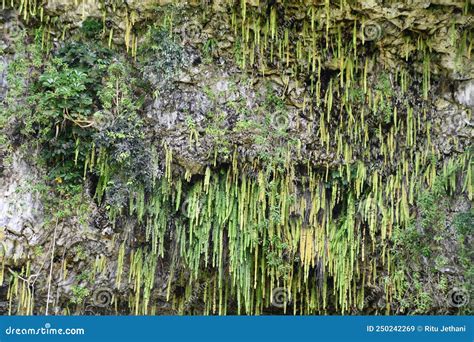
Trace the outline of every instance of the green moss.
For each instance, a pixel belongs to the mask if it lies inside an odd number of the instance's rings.
[[[457,232],[461,237],[465,237],[471,235],[474,227],[474,209],[471,208],[471,210],[465,212],[461,212],[457,214],[454,218],[454,227],[456,228]]]
[[[77,305],[82,304],[84,303],[86,299],[90,296],[90,290],[85,287],[77,285],[74,285],[71,287],[72,295],[70,299],[70,302]]]

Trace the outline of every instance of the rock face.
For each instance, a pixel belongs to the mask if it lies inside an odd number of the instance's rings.
[[[460,83],[455,95],[456,102],[470,109],[474,109],[474,81],[472,80],[468,80],[470,81],[465,81]]]
[[[5,169],[8,171],[3,174],[0,185],[2,197],[0,200],[0,226],[2,227],[5,240],[5,257],[12,260],[17,264],[22,264],[25,260],[25,248],[39,246],[43,219],[40,200],[34,190],[34,183],[39,177],[26,162],[17,155],[13,155],[11,164]]]
[[[4,101],[3,100],[5,96],[7,89],[6,71],[8,63],[8,62],[5,56],[0,57],[0,100]]]
[[[233,6],[227,1],[173,5],[171,1],[55,1],[26,12],[4,11],[1,22],[8,34],[2,37],[0,63],[0,94],[2,131],[0,153],[0,245],[3,267],[0,279],[0,311],[4,314],[173,314],[455,313],[470,309],[468,303],[452,303],[454,289],[469,299],[466,287],[472,267],[468,247],[472,241],[472,158],[474,90],[474,65],[471,58],[473,17],[466,1],[342,2],[343,6],[253,1]],[[78,78],[75,86],[63,81],[53,88],[63,74]],[[50,55],[63,61],[56,65]]]

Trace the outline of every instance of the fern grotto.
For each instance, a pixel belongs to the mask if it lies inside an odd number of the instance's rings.
[[[474,63],[474,13],[471,1],[241,0],[194,0],[189,2],[166,0],[2,0],[0,7],[0,143],[0,311],[2,315],[184,315],[473,314],[472,306],[453,302],[453,290],[473,298],[474,165],[473,153]]]

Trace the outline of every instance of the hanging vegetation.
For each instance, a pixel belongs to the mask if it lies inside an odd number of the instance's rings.
[[[171,129],[157,129],[148,122],[147,110],[159,102],[170,102],[178,84],[197,85],[179,74],[203,62],[176,30],[181,23],[179,6],[156,7],[151,17],[119,1],[92,1],[93,13],[102,17],[84,17],[80,30],[67,29],[46,3],[34,0],[3,0],[3,8],[13,8],[35,34],[33,51],[23,51],[23,60],[33,72],[31,85],[17,85],[16,93],[28,99],[27,109],[14,106],[14,98],[6,98],[5,115],[22,121],[21,134],[24,140],[38,144],[49,178],[64,200],[87,190],[97,207],[103,209],[113,228],[116,257],[109,266],[104,256],[96,256],[90,280],[111,273],[115,312],[124,307],[134,315],[160,314],[162,300],[173,312],[183,314],[248,314],[279,313],[298,314],[411,312],[403,303],[407,291],[410,253],[399,252],[417,243],[410,239],[420,218],[425,226],[434,226],[426,201],[456,196],[473,201],[473,162],[469,137],[454,133],[449,139],[450,154],[441,149],[439,119],[433,98],[443,82],[432,37],[423,32],[405,30],[398,38],[406,47],[403,51],[391,52],[383,50],[384,24],[368,19],[356,1],[286,2],[227,2],[228,13],[222,15],[231,37],[231,52],[216,53],[227,44],[213,37],[200,44],[210,63],[233,56],[232,63],[242,73],[240,87],[248,75],[267,81],[279,75],[280,87],[267,87],[264,98],[232,103],[235,120],[218,111],[219,96],[204,88],[201,99],[212,104],[216,112],[200,114],[198,105],[174,108],[174,112],[186,112],[184,151],[177,149],[174,134],[182,127],[171,122]],[[30,263],[23,270],[2,271],[0,280],[8,283],[9,313],[34,314],[35,300],[30,282]],[[467,1],[453,25],[451,45],[461,73],[464,60],[471,60],[473,31],[461,23],[471,10]],[[200,147],[209,155],[205,161],[187,162]],[[281,306],[274,303],[274,289],[283,289],[286,297]],[[204,23],[213,10],[205,7],[199,15]],[[85,12],[87,1],[77,0],[74,7]],[[372,289],[383,289],[382,299],[374,299]],[[160,288],[158,276],[166,272],[166,284]],[[289,101],[292,90],[303,89]],[[203,34],[214,34],[211,29],[202,28]]]

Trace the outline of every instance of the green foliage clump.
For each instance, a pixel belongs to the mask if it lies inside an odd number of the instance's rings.
[[[282,241],[278,236],[273,236],[273,238],[265,242],[263,246],[265,250],[266,258],[267,265],[272,268],[276,270],[277,273],[284,278],[285,278],[289,275],[292,268],[292,264],[293,260],[289,260],[290,251],[290,247],[287,242]],[[275,217],[272,218],[275,220]]]
[[[81,30],[85,37],[91,39],[99,38],[99,37],[103,30],[103,21],[98,18],[97,18],[90,17],[85,19],[82,23]]]
[[[143,76],[153,85],[156,86],[159,84],[163,86],[175,73],[178,69],[185,61],[185,54],[182,46],[175,41],[173,39],[170,34],[166,29],[159,27],[153,27],[148,30],[144,44],[139,49],[139,61],[143,72]]]
[[[474,228],[474,208],[471,208],[469,211],[463,212],[458,213],[455,217],[453,222],[458,234],[461,236],[467,236],[471,235]]]
[[[418,202],[420,211],[421,219],[420,223],[422,228],[432,232],[438,231],[444,228],[446,222],[445,213],[445,201],[446,191],[440,179],[435,183],[430,191],[425,191],[421,193],[420,197]]]
[[[396,229],[392,240],[394,244],[393,250],[395,258],[399,268],[404,271],[405,285],[407,289],[400,300],[401,308],[415,314],[424,314],[431,311],[436,299],[440,300],[447,297],[449,290],[459,285],[458,280],[446,277],[443,270],[454,262],[466,280],[472,279],[472,251],[463,243],[469,240],[473,224],[473,218],[472,211],[458,213],[453,218],[452,225],[458,235],[459,247],[455,254],[449,253],[444,247],[446,243],[453,243],[449,226],[446,214],[449,210],[449,198],[446,185],[449,178],[457,168],[453,168],[447,174],[437,176],[431,188],[421,190],[416,202],[417,216],[404,230]]]
[[[67,64],[56,58],[46,69],[39,78],[39,83],[37,89],[37,114],[32,117],[32,121],[28,123],[27,127],[33,129],[33,127],[40,127],[39,136],[43,141],[48,141],[57,136],[59,129],[58,125],[66,121],[79,124],[87,122],[91,112],[92,98],[86,91],[88,82],[90,81],[87,74],[77,69],[71,69]]]
[[[474,221],[474,208],[471,208],[469,211],[461,212],[457,214],[454,218],[453,224],[456,229],[460,246],[459,255],[459,265],[463,268],[465,284],[464,285],[468,291],[472,291],[474,278],[474,266],[472,262],[474,258],[474,251],[472,248]]]
[[[7,136],[7,131],[12,129],[17,130],[23,126],[23,121],[28,119],[31,115],[31,102],[27,100],[32,94],[31,83],[36,75],[36,71],[42,64],[42,55],[41,48],[39,44],[39,31],[35,37],[35,42],[30,44],[26,44],[26,32],[22,31],[16,40],[14,46],[15,55],[13,59],[9,61],[6,71],[6,79],[8,86],[8,91],[0,106],[0,146],[5,147],[9,146],[11,141]],[[13,119],[18,127],[9,127],[12,123]]]
[[[217,51],[217,47],[218,43],[215,38],[211,38],[206,40],[202,47],[202,52],[204,60],[208,62],[211,62],[213,58]]]
[[[87,288],[79,285],[75,285],[71,287],[72,295],[70,299],[70,302],[77,305],[84,303],[84,302],[90,295],[90,290]]]
[[[124,63],[116,62],[109,66],[102,88],[98,94],[103,110],[103,115],[108,118],[102,129],[95,133],[94,142],[96,147],[107,151],[108,160],[106,166],[112,170],[111,174],[122,179],[119,183],[145,184],[149,187],[151,182],[150,152],[146,147],[143,122],[137,111],[139,102],[134,95],[134,81],[131,77],[131,71]]]
[[[71,68],[86,73],[88,77],[87,90],[93,94],[97,92],[101,87],[102,79],[106,72],[114,57],[114,53],[109,49],[97,43],[92,43],[89,41],[71,41],[64,44],[55,54],[56,57],[60,59]]]

